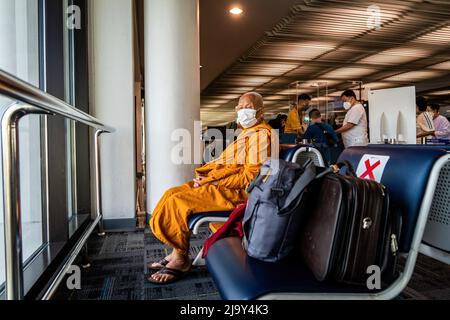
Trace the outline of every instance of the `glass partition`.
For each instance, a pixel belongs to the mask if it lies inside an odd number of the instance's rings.
[[[39,49],[38,0],[0,0],[0,68],[36,86],[39,86]],[[21,120],[19,127],[20,151],[20,167],[21,175],[20,179],[23,241],[23,261],[29,259],[45,242],[43,218],[43,205],[41,187],[42,174],[41,157],[41,116],[30,116]],[[0,185],[0,288],[5,279],[4,230],[3,195],[2,183]],[[1,115],[13,101],[0,97],[0,111]],[[2,157],[0,157],[0,167],[2,164]]]

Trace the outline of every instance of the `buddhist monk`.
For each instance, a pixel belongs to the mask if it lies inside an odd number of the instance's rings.
[[[262,96],[253,91],[242,96],[236,109],[238,115],[237,122],[243,129],[234,142],[228,146],[221,156],[196,170],[196,179],[181,186],[170,189],[162,197],[153,212],[150,223],[151,230],[157,239],[173,248],[172,253],[161,261],[151,264],[150,269],[160,270],[147,279],[152,283],[165,284],[175,282],[191,270],[191,262],[188,255],[189,251],[190,233],[187,223],[189,215],[197,213],[217,211],[231,211],[239,204],[247,200],[246,188],[258,174],[263,162],[270,158],[271,149],[271,127],[263,120],[264,108]]]

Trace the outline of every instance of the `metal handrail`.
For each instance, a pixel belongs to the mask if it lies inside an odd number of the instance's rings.
[[[0,95],[8,97],[14,100],[17,100],[35,107],[43,112],[62,116],[85,124],[96,129],[109,133],[115,132],[115,129],[109,126],[103,124],[97,119],[84,112],[80,111],[69,104],[49,94],[44,92],[36,87],[0,69]]]
[[[2,168],[3,174],[4,219],[5,237],[6,283],[6,299],[11,300],[20,300],[24,298],[23,268],[22,257],[22,239],[20,193],[19,136],[19,120],[28,114],[37,114],[58,115],[87,125],[95,129],[94,143],[95,153],[94,199],[96,203],[95,218],[71,254],[76,255],[94,228],[98,224],[102,233],[101,192],[100,163],[99,151],[100,145],[99,140],[101,133],[114,133],[115,129],[105,125],[95,118],[19,79],[6,72],[0,70],[0,94],[17,101],[9,106],[4,113],[1,120],[1,133],[3,164]],[[54,291],[53,287],[57,287],[65,272],[60,272],[46,293],[45,298],[49,298]],[[68,259],[62,270],[73,260]]]

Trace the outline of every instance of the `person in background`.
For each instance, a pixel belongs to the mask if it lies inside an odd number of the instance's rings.
[[[344,107],[347,112],[342,127],[335,132],[338,134],[342,134],[342,137],[345,148],[348,148],[354,146],[364,146],[368,144],[368,125],[367,116],[364,108],[361,103],[359,103],[353,90],[347,90],[342,93],[341,97],[341,101],[344,103]]]
[[[336,146],[338,142],[338,138],[333,128],[328,124],[322,122],[322,115],[318,109],[313,109],[309,112],[309,116],[311,123],[304,135],[304,139],[312,140],[314,145],[318,147],[322,152],[329,166],[333,161],[331,154],[331,148]]]
[[[279,130],[279,133],[284,133],[284,131],[286,123],[288,116],[284,114],[278,114],[276,118],[274,119],[269,121],[269,124],[273,129],[278,130]]]
[[[440,114],[440,108],[439,104],[431,104],[428,108],[428,112],[432,115],[436,138],[441,139],[446,139],[450,140],[450,123],[447,118],[441,115]]]
[[[302,135],[304,132],[303,123],[304,113],[309,107],[312,99],[309,95],[305,94],[301,94],[298,99],[298,102],[296,108],[294,108],[289,112],[288,117],[286,122],[285,131],[284,133],[289,134],[293,134]]]
[[[339,128],[337,124],[336,117],[336,115],[335,114],[331,114],[328,119],[328,121],[327,121],[330,126],[332,126],[333,129],[336,130]]]
[[[416,126],[417,144],[421,144],[421,138],[432,138],[435,134],[435,129],[432,117],[427,111],[428,104],[427,101],[424,97],[420,96],[416,98],[416,116],[417,114]]]

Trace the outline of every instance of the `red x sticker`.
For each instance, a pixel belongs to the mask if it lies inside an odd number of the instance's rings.
[[[376,181],[375,180],[375,176],[373,172],[375,168],[376,168],[381,165],[381,161],[380,160],[375,163],[376,164],[371,165],[370,160],[366,160],[365,163],[366,171],[359,177],[363,179],[364,179],[368,176],[370,180]]]
[[[372,155],[364,155],[360,161],[357,170],[357,176],[363,179],[368,179],[374,181],[381,182],[384,172],[386,166],[388,162],[390,157],[386,156]]]

